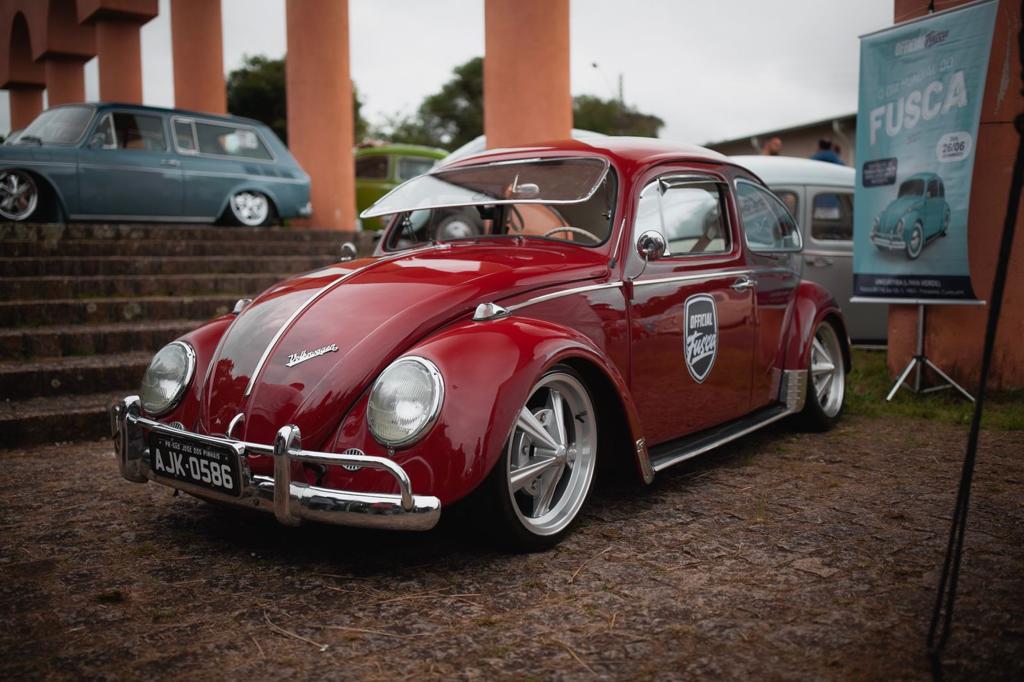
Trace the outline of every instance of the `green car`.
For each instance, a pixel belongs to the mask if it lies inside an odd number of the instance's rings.
[[[358,212],[365,210],[385,194],[403,182],[431,170],[437,161],[445,157],[449,153],[442,149],[416,145],[393,144],[389,145],[359,147],[355,152],[356,198]],[[364,230],[378,230],[384,226],[380,218],[370,218],[363,221],[362,226]]]

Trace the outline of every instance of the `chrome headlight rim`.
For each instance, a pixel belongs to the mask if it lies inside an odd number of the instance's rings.
[[[165,345],[155,354],[154,358],[170,346],[177,346],[184,350],[186,362],[186,370],[185,375],[174,395],[165,408],[158,411],[150,411],[143,402],[142,407],[148,415],[155,417],[161,417],[171,412],[179,406],[194,377],[196,368],[196,354],[194,348],[186,342],[178,340]],[[149,366],[143,378],[149,373]]]
[[[399,449],[411,446],[420,440],[428,433],[439,417],[445,394],[445,387],[443,377],[439,369],[432,361],[417,355],[407,355],[399,358],[388,365],[378,376],[372,386],[368,395],[368,400],[372,400],[374,394],[380,386],[388,372],[400,364],[407,362],[415,363],[426,369],[432,383],[433,391],[433,398],[429,407],[428,416],[418,428],[409,435],[401,439],[390,439],[382,437],[377,433],[369,416],[369,405],[367,412],[367,424],[372,437],[383,446],[393,449]]]

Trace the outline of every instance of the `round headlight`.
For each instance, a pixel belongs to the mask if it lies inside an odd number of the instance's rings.
[[[175,341],[161,349],[153,358],[143,377],[140,393],[141,406],[150,415],[159,416],[168,412],[177,406],[191,381],[195,370],[195,353],[191,346],[181,341]]]
[[[432,362],[416,356],[406,356],[394,362],[382,372],[372,387],[367,408],[367,418],[370,430],[375,439],[383,445],[390,447],[398,447],[410,445],[422,435],[438,415],[443,399],[444,386],[440,372]]]

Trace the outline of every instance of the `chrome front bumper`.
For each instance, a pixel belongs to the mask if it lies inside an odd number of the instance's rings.
[[[413,495],[409,477],[401,466],[384,457],[314,452],[301,449],[299,428],[289,425],[278,430],[273,446],[193,433],[140,416],[139,397],[130,396],[114,403],[110,410],[112,434],[121,475],[129,481],[143,483],[151,480],[205,498],[240,506],[272,511],[280,523],[297,526],[304,519],[340,525],[397,530],[427,530],[436,525],[440,515],[440,502],[437,497]],[[231,449],[238,455],[242,489],[238,497],[179,480],[160,477],[154,473],[146,432],[159,433],[183,440]],[[361,493],[319,487],[291,480],[291,464],[296,461],[325,465],[352,465],[387,471],[395,478],[399,488],[399,494]],[[274,459],[274,477],[252,475],[245,459],[247,454],[272,455]]]
[[[901,236],[895,235],[886,235],[872,232],[870,236],[871,242],[877,247],[890,250],[901,250],[905,249],[905,242]]]
[[[313,212],[312,202],[308,201],[298,209],[298,215],[302,217],[310,217]]]

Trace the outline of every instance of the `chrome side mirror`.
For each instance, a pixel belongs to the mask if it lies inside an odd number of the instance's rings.
[[[666,251],[666,242],[664,236],[659,232],[652,229],[641,234],[637,240],[636,246],[639,254],[645,262],[657,260],[664,256]]]
[[[356,258],[358,254],[358,251],[355,245],[351,242],[346,242],[341,245],[340,254],[340,261],[343,262],[352,260]]]

